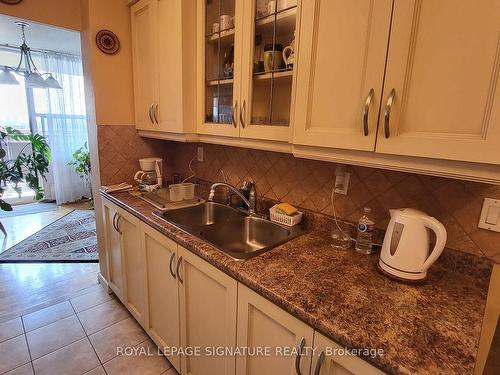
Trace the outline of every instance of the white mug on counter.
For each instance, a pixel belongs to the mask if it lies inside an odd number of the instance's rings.
[[[180,183],[178,184],[172,184],[168,187],[169,191],[169,195],[170,201],[175,202],[185,200],[194,199],[195,184],[191,183]]]

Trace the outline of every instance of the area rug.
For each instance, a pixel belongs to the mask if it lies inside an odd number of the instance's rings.
[[[95,221],[95,215],[93,210],[74,210],[45,227],[36,233],[2,253],[0,255],[0,263],[33,262],[98,262],[98,252]]]
[[[38,213],[56,211],[60,208],[54,203],[44,203],[38,202],[40,203],[35,203],[20,205],[14,205],[12,211],[0,211],[0,219],[3,218]]]

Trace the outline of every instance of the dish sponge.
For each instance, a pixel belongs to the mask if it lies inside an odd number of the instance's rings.
[[[289,216],[291,216],[295,215],[298,211],[295,207],[287,203],[281,203],[277,205],[277,209],[281,211],[285,214]]]

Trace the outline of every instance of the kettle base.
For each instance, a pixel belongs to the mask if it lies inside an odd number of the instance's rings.
[[[383,274],[388,277],[399,281],[410,282],[421,282],[426,278],[427,272],[414,273],[402,271],[389,266],[379,259],[378,266],[379,271]]]

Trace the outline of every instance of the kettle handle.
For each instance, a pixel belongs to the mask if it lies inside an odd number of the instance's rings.
[[[433,217],[426,216],[422,218],[425,226],[430,229],[434,231],[436,235],[436,243],[432,251],[424,263],[422,267],[423,271],[427,271],[432,264],[436,261],[443,251],[446,244],[447,238],[447,233],[445,228],[442,223]]]

